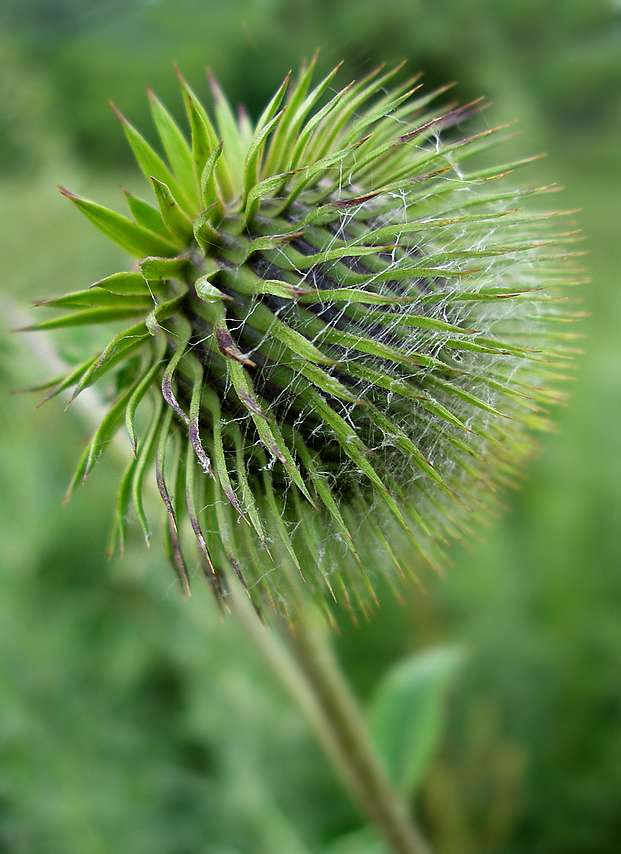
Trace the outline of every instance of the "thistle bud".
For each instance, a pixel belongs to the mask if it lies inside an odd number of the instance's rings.
[[[321,601],[326,593],[349,604],[367,597],[371,573],[389,575],[401,566],[404,540],[434,566],[442,566],[444,548],[490,510],[496,489],[510,482],[532,446],[531,432],[547,426],[546,408],[561,397],[555,387],[571,354],[563,322],[572,318],[560,289],[576,281],[567,259],[572,233],[553,228],[554,217],[525,209],[526,197],[547,189],[516,189],[503,180],[518,164],[466,168],[469,160],[499,143],[499,128],[464,137],[455,131],[479,106],[436,107],[441,91],[423,94],[414,80],[394,84],[398,69],[377,72],[334,93],[331,84],[337,69],[312,87],[313,63],[292,83],[286,78],[253,127],[244,111],[235,114],[213,78],[211,115],[180,76],[190,132],[187,136],[152,92],[148,94],[163,153],[157,153],[119,112],[122,127],[153,192],[150,203],[125,190],[131,218],[69,192],[62,191],[100,230],[136,260],[130,271],[113,274],[85,290],[44,302],[70,312],[37,325],[39,329],[126,322],[106,346],[53,385],[48,397],[75,385],[74,395],[101,380],[114,378],[114,394],[107,413],[84,452],[71,487],[83,481],[114,432],[125,423],[134,454],[118,489],[114,539],[122,549],[130,504],[149,540],[142,493],[151,468],[166,511],[166,544],[172,562],[185,587],[199,562],[218,595],[226,593],[228,575],[235,572],[257,604],[287,602],[287,578],[297,570]]]

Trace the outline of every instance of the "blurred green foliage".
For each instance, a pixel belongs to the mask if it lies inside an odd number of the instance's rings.
[[[406,589],[401,605],[387,592],[373,619],[356,627],[344,616],[337,645],[362,697],[368,696],[388,665],[409,651],[449,640],[467,644],[470,657],[452,697],[449,728],[417,808],[442,854],[617,854],[621,835],[621,354],[621,258],[621,6],[612,0],[506,0],[385,0],[380,4],[366,0],[142,0],[4,0],[0,16],[0,217],[3,266],[2,306],[7,328],[23,323],[14,306],[86,284],[117,269],[117,259],[53,190],[55,180],[112,205],[118,204],[117,182],[132,183],[129,153],[107,104],[110,98],[139,126],[148,127],[143,86],[148,84],[179,114],[172,60],[198,90],[207,64],[233,98],[255,114],[287,70],[320,46],[320,72],[344,58],[341,82],[383,61],[407,60],[410,71],[424,69],[427,87],[457,79],[456,96],[465,101],[483,93],[493,101],[483,120],[496,124],[518,117],[521,134],[510,146],[520,156],[548,149],[550,158],[531,167],[527,180],[566,184],[556,204],[581,210],[592,283],[584,289],[586,343],[568,407],[558,413],[559,435],[547,436],[520,492],[507,495],[508,510],[469,551],[458,547],[446,581],[420,570],[425,592]],[[35,412],[30,397],[11,397],[0,408],[0,585],[0,851],[4,854],[59,854],[126,851],[168,854],[315,854],[359,822],[294,713],[230,623],[218,615],[199,586],[192,602],[183,603],[156,548],[150,557],[136,538],[122,561],[104,562],[116,463],[99,467],[79,497],[61,509],[63,492],[90,428],[80,411],[64,413],[56,402]],[[50,359],[27,339],[6,336],[0,343],[0,383],[5,393],[43,378]]]

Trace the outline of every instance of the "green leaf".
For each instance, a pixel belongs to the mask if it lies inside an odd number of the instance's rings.
[[[222,427],[221,412],[218,397],[207,388],[203,391],[203,402],[209,407],[212,417],[213,448],[215,473],[227,498],[243,520],[248,521],[242,509],[231,482],[227,465],[222,435]]]
[[[243,105],[238,105],[237,112],[237,124],[240,140],[243,150],[247,152],[251,144],[254,134],[254,127],[246,109]]]
[[[204,141],[205,148],[211,151],[217,143],[218,139],[215,129],[203,105],[200,100],[187,83],[180,72],[178,68],[176,68],[177,77],[181,86],[184,99],[184,103],[190,124],[194,132],[194,122],[198,120],[200,125],[202,125],[201,137]],[[192,140],[194,149],[195,140],[193,132]]]
[[[292,168],[293,162],[293,157],[300,130],[309,113],[328,87],[342,64],[341,62],[325,77],[321,81],[299,104],[299,95],[303,94],[305,88],[301,88],[293,96],[286,108],[286,132],[282,136],[280,151],[280,160],[277,170],[281,171]],[[315,59],[313,59],[309,71],[313,69]]]
[[[145,325],[151,335],[156,335],[160,330],[160,323],[172,316],[183,302],[185,298],[185,293],[156,306],[145,319]]]
[[[184,257],[177,257],[173,258],[165,257],[154,257],[150,256],[140,261],[139,265],[142,273],[142,277],[150,283],[160,280],[164,280],[172,278],[183,278],[187,272],[190,265],[189,259]]]
[[[202,396],[204,381],[203,365],[199,360],[192,358],[192,366],[194,375],[188,423],[188,436],[195,455],[203,470],[204,474],[214,477],[211,461],[208,456],[203,445],[201,437],[201,420],[200,422]]]
[[[175,396],[173,388],[173,380],[174,374],[181,360],[188,350],[190,340],[192,336],[192,329],[188,321],[184,321],[178,324],[180,328],[177,332],[177,349],[169,360],[163,375],[161,388],[163,397],[166,402],[178,415],[187,425],[189,421],[187,414],[181,408]]]
[[[144,314],[144,306],[134,306],[127,308],[110,307],[85,309],[61,317],[49,319],[20,329],[19,331],[29,331],[64,328],[113,322],[133,317],[140,314]]]
[[[227,99],[212,74],[208,72],[209,79],[214,101],[215,112],[219,135],[224,144],[226,159],[230,167],[236,191],[239,191],[241,182],[243,180],[244,164],[246,153],[240,137],[237,121]]]
[[[371,733],[392,782],[408,797],[412,797],[419,789],[442,734],[445,701],[448,690],[463,659],[463,650],[450,646],[435,648],[419,653],[399,662],[385,675],[372,696],[368,710]]]
[[[207,544],[200,520],[195,498],[196,492],[196,471],[198,463],[191,440],[188,441],[185,463],[185,500],[186,508],[189,520],[197,541],[212,573],[214,571],[210,553]]]
[[[291,170],[290,175],[294,171],[301,172],[302,175],[288,194],[285,202],[283,206],[283,210],[287,209],[303,190],[311,183],[315,184],[321,181],[322,174],[334,169],[340,174],[340,169],[348,160],[356,149],[361,145],[363,141],[357,141],[334,152],[316,161],[311,165],[303,169]]]
[[[74,203],[96,227],[117,244],[129,254],[139,258],[149,255],[176,255],[179,248],[171,241],[167,241],[157,234],[113,211],[63,188],[59,187],[60,192]]]
[[[193,237],[193,223],[176,201],[168,186],[152,176],[151,180],[154,188],[162,218],[172,235],[180,240],[186,245],[190,243]]]
[[[328,847],[322,850],[322,854],[391,854],[385,842],[379,838],[376,830],[372,827],[364,827],[340,837],[329,845]]]
[[[84,465],[83,480],[85,480],[95,462],[110,442],[122,422],[127,402],[134,388],[130,386],[118,397],[102,420],[95,434],[89,447],[89,452]]]
[[[331,366],[336,364],[336,360],[324,353],[303,335],[272,315],[267,322],[265,332],[284,344],[290,351],[299,357],[312,363]],[[258,315],[259,311],[253,311],[252,315],[255,320]]]
[[[392,305],[406,303],[415,298],[391,295],[351,288],[337,288],[335,289],[319,289],[300,294],[299,301],[303,304],[324,304],[330,302],[341,302],[360,303],[364,305]],[[392,315],[387,315],[390,319]]]
[[[38,405],[39,406],[58,395],[61,392],[80,380],[83,375],[97,363],[99,357],[96,355],[77,366],[62,377],[58,377],[26,390],[33,391],[43,390],[52,386],[51,390]]]
[[[126,428],[134,454],[137,452],[137,439],[135,427],[135,413],[138,406],[146,394],[153,386],[155,380],[161,369],[161,365],[160,361],[164,354],[166,346],[166,340],[164,336],[161,336],[156,349],[153,355],[153,363],[138,384],[132,394],[127,405],[125,415],[125,420]]]
[[[268,123],[270,123],[277,112],[290,80],[291,71],[286,76],[279,88],[270,101],[259,118],[255,130],[255,135],[260,134]]]
[[[141,170],[148,179],[154,178],[168,185],[177,201],[191,217],[194,207],[181,186],[165,163],[144,138],[113,105],[112,105],[122,125],[135,157]],[[156,252],[150,254],[165,254]]]
[[[295,117],[298,108],[303,102],[312,78],[317,57],[314,57],[308,68],[303,70],[298,82],[288,97],[285,114],[276,132],[271,140],[265,163],[264,174],[271,175],[282,170],[280,165],[285,158],[289,129]]]
[[[109,540],[107,552],[108,559],[112,557],[118,545],[119,555],[122,557],[124,553],[127,525],[127,517],[131,493],[131,484],[134,473],[136,461],[135,458],[131,458],[120,481],[117,493],[114,518]]]
[[[84,389],[91,385],[119,362],[127,358],[129,354],[141,346],[150,339],[150,335],[143,321],[122,331],[108,344],[97,360],[95,358],[80,380],[72,396],[72,401]]]
[[[287,179],[302,170],[296,169],[290,171],[268,177],[253,186],[248,195],[245,206],[245,221],[247,225],[251,223],[259,209],[261,200],[273,196],[279,188],[285,184]]]
[[[376,76],[381,72],[381,67],[375,70],[369,75],[350,88],[341,91],[335,115],[331,111],[329,117],[329,124],[326,116],[314,135],[313,148],[313,159],[317,159],[333,148],[336,140],[352,117],[357,115],[359,110],[368,99],[374,97],[402,67],[402,63],[380,77]]]
[[[168,441],[174,441],[175,438],[171,431],[174,412],[172,408],[168,408],[163,416],[159,439],[155,456],[157,486],[167,511],[168,516],[164,531],[164,546],[169,561],[182,585],[186,595],[190,595],[189,577],[179,542],[177,520],[174,503],[169,491],[165,474]],[[180,455],[178,451],[172,454],[172,470],[171,479],[175,484],[174,499],[177,494],[177,483],[180,470]]]
[[[90,288],[101,288],[116,294],[127,295],[140,294],[151,294],[142,276],[138,273],[121,272],[112,275],[94,283]]]
[[[213,205],[219,205],[219,210],[223,210],[223,204],[221,192],[217,178],[217,166],[220,160],[223,149],[223,143],[219,142],[215,147],[206,160],[202,168],[200,176],[200,183],[201,197],[205,205],[208,209]]]
[[[133,194],[121,185],[121,189],[125,196],[131,213],[138,224],[159,235],[166,240],[170,240],[170,233],[163,221],[159,212],[151,205]]]
[[[244,438],[237,425],[232,424],[235,445],[236,465],[236,474],[241,494],[241,502],[253,528],[254,528],[261,543],[269,555],[269,549],[267,548],[266,537],[260,512],[246,472],[246,459],[245,461],[246,448]]]
[[[147,547],[150,548],[150,534],[147,520],[143,505],[143,486],[145,476],[154,459],[156,442],[158,438],[161,426],[164,401],[160,394],[156,394],[154,408],[147,434],[139,445],[135,461],[135,466],[132,484],[132,499],[134,507]]]
[[[398,425],[380,411],[377,407],[367,404],[366,410],[373,421],[384,433],[386,439],[392,442],[403,451],[405,458],[411,461],[422,471],[440,486],[446,488],[446,484],[439,473],[425,457],[421,451],[403,431]]]
[[[198,191],[194,167],[194,161],[192,152],[184,135],[170,114],[151,90],[147,90],[153,117],[156,126],[170,165],[180,184],[191,200],[198,202]]]
[[[309,119],[299,133],[291,159],[292,166],[298,166],[303,163],[307,164],[312,162],[317,159],[315,147],[309,144],[314,131],[320,125],[326,121],[327,117],[341,105],[347,93],[352,87],[354,83],[350,83],[333,97],[330,101]]]
[[[210,277],[213,273],[199,277],[194,283],[194,288],[198,297],[204,302],[209,303],[217,303],[223,301],[230,301],[232,298],[211,284]]]
[[[142,294],[123,295],[101,288],[90,288],[86,290],[77,291],[58,297],[35,301],[34,306],[59,307],[89,307],[93,308],[106,307],[130,311],[143,312],[151,306],[153,301],[145,287]]]
[[[312,255],[305,255],[296,252],[294,262],[295,268],[304,270],[314,266],[334,260],[338,260],[349,257],[358,258],[370,255],[378,255],[381,253],[385,253],[397,248],[395,245],[384,245],[365,246],[351,243],[338,245],[331,248],[320,251]],[[287,254],[293,254],[290,249]]]
[[[250,144],[245,164],[244,187],[244,194],[243,198],[245,203],[252,187],[256,185],[259,179],[260,167],[266,139],[269,134],[278,123],[283,114],[283,110],[275,116],[259,131],[254,135]]]

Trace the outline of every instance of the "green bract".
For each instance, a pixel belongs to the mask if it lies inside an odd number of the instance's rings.
[[[170,556],[185,585],[200,564],[219,595],[225,592],[230,571],[240,577],[257,604],[266,599],[285,609],[289,573],[301,571],[308,586],[347,602],[364,601],[374,576],[400,567],[408,540],[432,565],[441,565],[444,547],[488,511],[495,487],[508,483],[531,446],[528,429],[546,427],[545,407],[560,398],[553,387],[569,357],[566,302],[559,301],[559,288],[573,282],[566,258],[571,235],[553,230],[550,217],[522,209],[524,198],[543,189],[515,190],[501,180],[516,164],[466,170],[466,161],[499,142],[496,129],[462,139],[453,131],[474,109],[473,105],[446,110],[434,105],[438,93],[420,94],[412,80],[391,85],[397,70],[376,73],[335,93],[331,85],[336,70],[311,89],[312,63],[292,86],[287,78],[253,127],[244,112],[236,116],[213,79],[213,119],[181,78],[191,142],[153,94],[150,102],[164,158],[120,115],[125,133],[155,196],[151,204],[125,191],[132,219],[62,190],[101,231],[133,257],[132,272],[116,273],[85,290],[44,302],[69,313],[38,324],[38,329],[125,321],[128,327],[52,387],[49,397],[74,384],[78,393],[106,375],[115,375],[114,399],[79,464],[73,485],[82,481],[114,432],[125,422],[134,454],[120,485],[114,536],[122,548],[130,504],[148,538],[141,492],[151,465],[167,512],[166,539]],[[192,528],[200,549],[187,551]]]

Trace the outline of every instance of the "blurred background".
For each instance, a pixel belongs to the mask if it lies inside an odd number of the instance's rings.
[[[591,282],[583,288],[585,341],[568,406],[557,412],[558,434],[545,436],[521,491],[506,496],[507,509],[469,550],[456,547],[446,580],[420,569],[425,590],[406,590],[400,605],[387,592],[376,615],[356,629],[345,615],[337,644],[360,696],[365,699],[386,667],[406,652],[458,641],[469,651],[446,707],[443,741],[434,759],[417,809],[440,854],[619,854],[621,825],[621,2],[611,0],[313,0],[3,0],[0,12],[0,237],[2,264],[0,304],[6,329],[33,321],[30,301],[81,287],[118,269],[123,260],[54,189],[56,183],[122,210],[119,184],[137,180],[123,135],[108,105],[110,98],[139,128],[151,133],[144,87],[150,86],[181,117],[173,60],[194,88],[207,97],[204,69],[209,65],[230,97],[255,115],[288,71],[320,48],[320,73],[345,60],[338,84],[360,76],[379,63],[406,60],[408,72],[423,71],[426,87],[455,80],[461,102],[484,95],[492,102],[481,122],[520,121],[508,155],[550,154],[520,175],[522,182],[564,185],[554,204],[579,209]],[[149,556],[136,533],[123,559],[104,560],[115,487],[123,460],[112,451],[69,505],[62,507],[63,494],[91,426],[81,409],[56,400],[35,411],[35,398],[10,393],[54,374],[54,353],[69,359],[83,350],[79,335],[52,342],[2,334],[0,351],[0,853],[14,854],[316,854],[359,822],[298,717],[230,621],[222,620],[199,585],[191,602],[183,602],[156,543]]]

